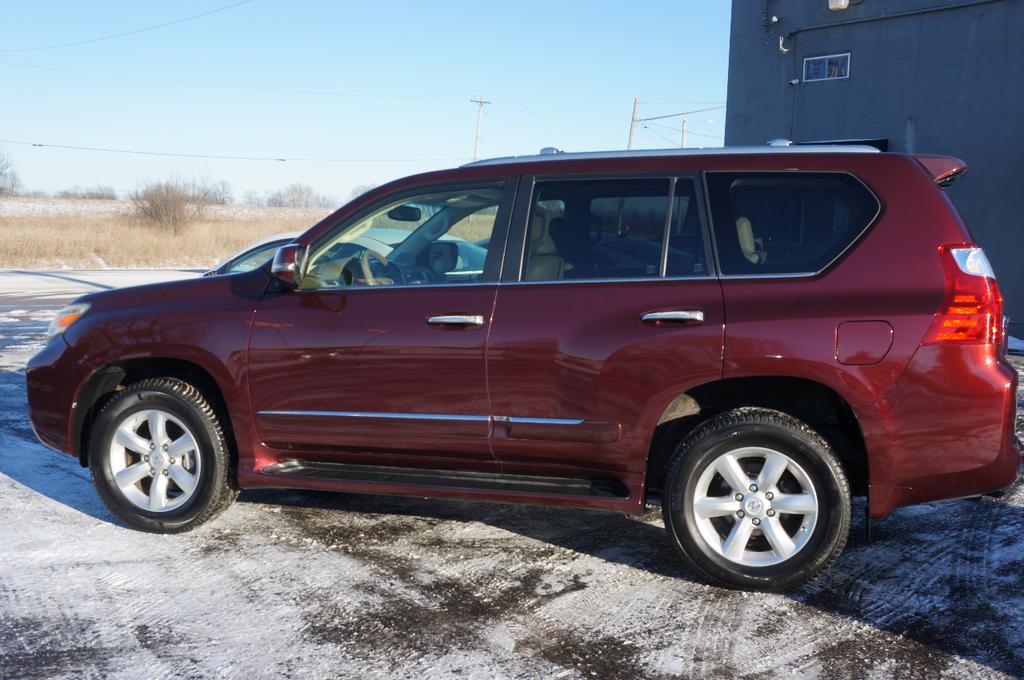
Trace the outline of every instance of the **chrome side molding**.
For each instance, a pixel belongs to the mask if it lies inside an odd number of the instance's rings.
[[[490,416],[474,415],[442,414],[412,413],[386,412],[317,411],[307,410],[260,410],[257,415],[268,416],[290,416],[313,417],[348,418],[379,419],[417,420],[434,421],[486,422],[490,421]]]
[[[621,424],[581,419],[520,417],[473,415],[388,412],[314,411],[309,410],[264,410],[256,412],[258,416],[274,416],[307,417],[331,419],[377,419],[390,422],[397,427],[397,421],[416,423],[451,423],[454,429],[457,423],[474,423],[489,426],[479,428],[479,432],[463,434],[478,437],[510,437],[514,439],[524,439],[607,444],[618,440],[621,435]]]
[[[495,420],[502,420],[514,424],[558,425],[565,426],[574,426],[583,425],[585,421],[581,419],[538,418],[526,417],[495,417]]]
[[[318,411],[306,410],[264,410],[257,413],[262,416],[289,416],[312,417],[350,418],[409,420],[476,422],[484,422],[493,421],[515,424],[550,425],[565,426],[577,426],[585,424],[584,419],[541,418],[473,415],[385,412]]]

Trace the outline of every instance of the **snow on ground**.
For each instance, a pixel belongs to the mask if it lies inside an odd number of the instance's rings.
[[[1013,352],[1024,354],[1024,341],[1014,336],[1010,336],[1008,340],[1008,349]]]
[[[70,298],[89,293],[129,286],[192,278],[199,276],[202,272],[198,270],[184,269],[94,270],[0,270],[0,297],[29,297],[34,299],[49,298]]]
[[[674,556],[655,513],[636,519],[610,513],[413,499],[289,492],[247,492],[216,522],[186,535],[160,536],[129,530],[107,513],[78,461],[36,444],[26,417],[23,363],[40,345],[50,309],[36,301],[0,299],[0,678],[252,677],[579,678],[1004,678],[1024,675],[1024,488],[998,500],[958,501],[900,510],[873,526],[873,543],[865,544],[861,504],[849,545],[837,564],[820,579],[791,594],[747,594],[704,585]]]

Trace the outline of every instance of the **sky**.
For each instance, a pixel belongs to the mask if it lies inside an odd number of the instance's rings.
[[[529,154],[549,145],[572,151],[625,148],[634,98],[640,98],[640,118],[725,106],[730,3],[725,0],[520,0],[513,3],[463,0],[350,2],[259,0],[189,0],[142,2],[36,0],[30,3],[5,3],[0,30],[0,141],[0,148],[12,159],[26,189],[50,192],[75,186],[110,185],[124,194],[146,181],[175,177],[229,182],[237,199],[249,191],[264,193],[297,181],[344,201],[355,187],[466,162],[472,157],[478,97],[494,102],[483,108],[480,157]],[[689,115],[687,146],[721,146],[724,132],[724,108]],[[661,148],[680,145],[679,117],[645,123],[636,132],[636,148]],[[307,159],[275,161],[186,158],[36,147],[15,142],[204,155]],[[170,22],[174,24],[108,39],[98,39]]]

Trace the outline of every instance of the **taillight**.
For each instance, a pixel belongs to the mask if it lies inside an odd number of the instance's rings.
[[[944,300],[934,318],[925,340],[925,344],[945,343],[950,342],[976,344],[998,344],[1002,342],[1003,328],[1002,298],[992,269],[982,249],[972,244],[956,244],[939,247],[939,252],[946,278],[946,288]]]

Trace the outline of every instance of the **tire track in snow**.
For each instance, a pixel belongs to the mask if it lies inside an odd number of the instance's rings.
[[[1024,490],[996,503],[953,503],[899,511],[875,526],[876,541],[869,546],[854,540],[831,571],[793,595],[744,595],[698,584],[669,548],[659,523],[585,511],[355,496],[250,492],[214,524],[182,537],[152,537],[114,525],[74,460],[44,450],[26,433],[22,361],[39,345],[39,332],[0,322],[0,618],[0,677],[13,663],[19,674],[130,677],[157,672],[172,677],[452,677],[663,677],[902,677],[1001,678],[1024,666],[1023,595],[1019,588],[1024,552]],[[940,521],[943,513],[954,512],[963,524]]]

